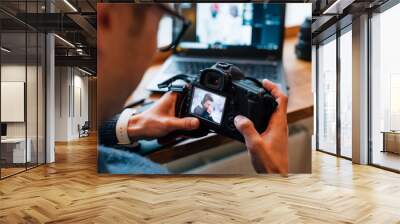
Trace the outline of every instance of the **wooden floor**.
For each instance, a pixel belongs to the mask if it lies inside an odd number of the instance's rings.
[[[293,175],[288,178],[278,176],[246,177],[214,177],[210,176],[196,177],[168,177],[100,176],[96,175],[96,143],[94,138],[87,138],[84,140],[67,144],[58,144],[56,152],[57,163],[40,167],[0,181],[0,223],[176,223],[339,223],[400,223],[400,175],[368,166],[352,165],[350,161],[339,159],[316,151],[313,155],[313,175]]]
[[[31,169],[36,167],[38,165],[35,163],[27,163],[27,167],[25,167],[25,164],[18,164],[18,166],[16,167],[11,167],[1,168],[1,178],[4,178],[24,171],[27,169]]]
[[[391,169],[400,170],[400,155],[395,153],[389,152],[384,152],[377,150],[375,150],[373,156],[373,162],[378,165],[391,168]]]
[[[6,177],[17,173],[25,171],[26,169],[25,167],[21,168],[23,167],[8,167],[6,168],[1,168],[1,173],[2,177]]]

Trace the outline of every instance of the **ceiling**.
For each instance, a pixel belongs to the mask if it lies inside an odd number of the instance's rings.
[[[37,51],[43,49],[43,44],[38,44],[36,39],[37,33],[49,32],[56,33],[55,43],[56,65],[69,66],[78,66],[91,71],[96,71],[96,38],[97,40],[96,31],[96,0],[47,0],[47,5],[45,0],[0,0],[0,21],[2,46],[12,50],[10,53],[2,52],[2,59],[18,61],[24,59],[26,54],[28,59],[35,57]]]
[[[313,43],[316,44],[325,39],[333,35],[338,31],[351,24],[353,19],[358,16],[365,13],[371,13],[383,5],[390,1],[388,0],[310,0],[309,2],[313,3],[312,9],[313,7],[312,31]]]

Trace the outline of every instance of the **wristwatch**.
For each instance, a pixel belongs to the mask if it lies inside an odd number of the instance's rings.
[[[115,131],[118,142],[118,145],[130,145],[134,144],[129,137],[128,132],[128,127],[129,119],[137,113],[137,110],[132,108],[127,108],[123,110],[118,119],[116,125],[116,129]]]

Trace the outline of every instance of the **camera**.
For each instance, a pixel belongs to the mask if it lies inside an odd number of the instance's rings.
[[[159,88],[163,88],[168,87],[169,90],[181,93],[176,105],[176,113],[177,117],[197,117],[200,121],[200,129],[183,134],[194,137],[202,136],[207,134],[213,132],[244,142],[244,138],[236,128],[234,124],[234,118],[238,115],[242,115],[250,119],[259,133],[263,132],[267,127],[271,116],[278,105],[271,94],[263,88],[262,83],[256,79],[250,77],[246,77],[239,68],[229,63],[219,62],[209,68],[204,69],[200,71],[200,75],[195,77],[179,74],[159,84]],[[187,85],[172,85],[177,80],[182,80],[186,81]]]

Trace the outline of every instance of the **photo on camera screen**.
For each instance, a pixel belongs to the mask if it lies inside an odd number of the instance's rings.
[[[222,117],[224,109],[226,98],[217,94],[201,89],[197,87],[194,87],[194,91],[192,100],[190,108],[190,113],[198,117],[205,119],[205,120],[219,124],[221,124]]]

